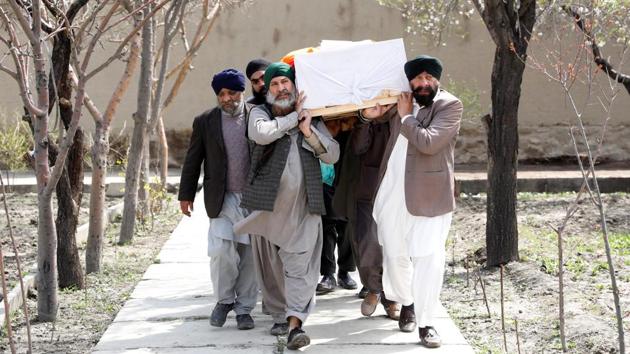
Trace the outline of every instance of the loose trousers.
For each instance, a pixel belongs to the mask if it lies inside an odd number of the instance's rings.
[[[446,255],[445,245],[451,222],[452,212],[444,215],[430,218],[426,217],[413,217],[414,221],[411,230],[407,235],[400,233],[391,233],[382,238],[384,260],[383,269],[383,287],[388,299],[407,305],[414,304],[417,324],[420,327],[432,326],[434,313],[440,304],[439,297],[443,283]]]
[[[353,240],[354,247],[357,257],[357,266],[362,284],[369,290],[376,293],[380,293],[383,289],[382,281],[383,269],[383,256],[382,247],[379,243],[377,235],[377,227],[372,215],[373,207],[371,202],[356,201],[356,216],[353,221],[355,223],[354,228]]]
[[[320,230],[317,234],[314,248],[300,253],[291,253],[268,241],[265,237],[258,235],[251,235],[254,264],[257,278],[261,288],[263,300],[263,312],[272,316],[274,323],[285,323],[290,316],[298,318],[304,323],[315,305],[315,290],[318,282],[322,247],[322,234]]]
[[[213,288],[217,303],[228,304],[234,303],[234,310],[237,315],[245,314],[249,314],[255,306],[258,293],[258,286],[256,281],[252,251],[252,246],[247,244],[240,243],[229,240],[215,238],[211,241],[215,243],[220,243],[213,254],[210,258],[210,271]]]

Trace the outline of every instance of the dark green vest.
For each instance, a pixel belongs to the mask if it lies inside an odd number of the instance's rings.
[[[252,152],[252,159],[247,181],[248,182],[243,191],[241,203],[242,207],[251,210],[261,210],[272,211],[277,195],[281,177],[285,167],[290,149],[291,138],[288,134],[268,145],[255,145]],[[297,140],[298,148],[305,181],[308,207],[311,213],[325,215],[321,172],[319,160],[312,152],[302,147],[303,136],[300,131]],[[264,108],[269,116],[273,117],[268,107],[262,105],[258,107]]]

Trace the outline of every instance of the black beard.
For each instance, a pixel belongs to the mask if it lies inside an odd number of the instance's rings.
[[[419,88],[413,91],[413,96],[417,103],[421,106],[428,106],[432,104],[435,97],[437,93],[438,92],[431,87],[426,88],[430,91],[429,95],[423,95],[419,94],[421,88]]]
[[[262,104],[266,102],[266,95],[267,91],[266,87],[262,87],[264,88],[259,92],[257,92],[253,89],[252,88],[252,93],[256,104]]]

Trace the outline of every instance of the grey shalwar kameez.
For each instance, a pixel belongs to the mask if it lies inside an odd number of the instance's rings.
[[[260,145],[267,145],[288,134],[291,139],[290,148],[285,166],[281,176],[273,211],[255,210],[241,222],[235,225],[235,233],[248,233],[252,235],[252,243],[256,272],[263,295],[264,311],[272,316],[275,323],[283,323],[290,315],[304,322],[314,306],[321,258],[322,238],[322,226],[321,215],[313,213],[308,209],[305,179],[298,143],[301,132],[297,129],[298,117],[296,112],[272,119],[265,110],[256,107],[250,112],[248,133],[251,140]],[[314,156],[327,163],[335,163],[339,155],[339,146],[321,121],[315,121],[311,127],[313,134],[302,141],[302,147],[312,152]]]
[[[249,168],[249,146],[245,138],[246,130],[246,122],[244,110],[240,108],[234,116],[223,111],[221,112],[222,126],[222,131],[227,158],[227,169],[226,192],[221,211],[217,218],[210,218],[208,233],[208,255],[210,259],[210,271],[213,288],[218,303],[227,304],[234,304],[234,310],[237,315],[248,314],[255,308],[258,292],[253,261],[251,244],[249,235],[233,233],[233,225],[247,217],[247,211],[240,207],[242,189],[246,180],[246,175]]]

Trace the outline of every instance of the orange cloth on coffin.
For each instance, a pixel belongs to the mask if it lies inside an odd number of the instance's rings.
[[[281,58],[281,61],[289,65],[293,68],[294,68],[294,61],[295,55],[305,53],[311,53],[315,52],[319,49],[318,48],[312,47],[306,47],[308,48],[304,48],[292,51]]]

